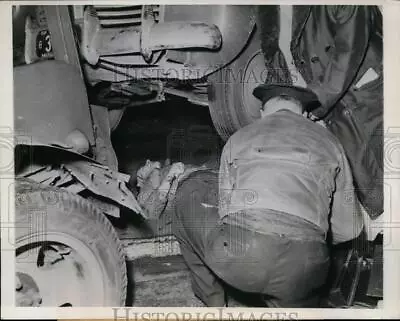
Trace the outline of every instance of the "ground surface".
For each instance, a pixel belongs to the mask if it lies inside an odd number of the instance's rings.
[[[132,287],[130,287],[129,295],[127,304],[130,306],[173,307],[200,307],[204,306],[201,301],[195,297],[191,289],[190,280],[190,276],[182,257],[178,254],[169,256],[156,258],[152,257],[144,257],[128,263],[131,278],[133,275],[135,280],[131,280]]]

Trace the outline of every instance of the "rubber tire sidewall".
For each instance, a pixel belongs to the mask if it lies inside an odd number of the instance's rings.
[[[42,234],[46,241],[52,241],[44,235],[53,232],[63,233],[84,243],[92,252],[102,267],[104,279],[104,290],[105,302],[98,302],[97,306],[124,306],[126,301],[127,283],[127,274],[124,250],[113,227],[104,215],[92,203],[77,195],[55,188],[43,187],[36,183],[28,181],[16,181],[16,224],[22,228],[16,228],[16,249],[20,246],[22,240],[34,235],[33,242],[38,240],[37,234]]]
[[[239,129],[257,120],[249,111],[244,102],[244,94],[251,98],[255,104],[259,104],[258,111],[262,104],[252,94],[252,90],[245,93],[242,81],[253,81],[253,78],[245,77],[242,79],[239,73],[244,71],[250,59],[257,54],[262,56],[261,49],[261,43],[259,33],[255,28],[243,50],[234,61],[223,68],[212,74],[208,78],[209,109],[212,120],[217,131],[221,137],[225,141],[235,132]],[[262,59],[257,65],[254,71],[255,81],[259,84],[263,83],[265,72],[265,64]],[[237,78],[233,80],[225,75],[228,72],[233,73]]]

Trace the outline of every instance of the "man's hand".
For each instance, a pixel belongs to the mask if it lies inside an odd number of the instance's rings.
[[[171,181],[175,178],[177,178],[182,174],[184,173],[185,167],[183,163],[181,162],[177,162],[172,165],[167,175],[167,181]]]
[[[185,167],[183,163],[182,162],[178,162],[173,164],[168,172],[168,173],[164,179],[161,183],[158,189],[159,191],[159,196],[161,200],[167,199],[166,198],[171,187],[172,183],[175,178],[177,178],[184,173]]]
[[[326,123],[322,120],[316,120],[318,121],[313,121],[316,123],[324,127],[325,128],[327,128]]]
[[[308,116],[308,118],[312,120],[313,121],[317,121],[320,119],[318,117],[311,113],[309,113]]]
[[[148,159],[147,158],[145,165],[139,168],[139,170],[137,172],[137,186],[140,188],[142,188],[144,184],[144,182],[148,179],[149,175],[153,172],[154,169],[161,169],[161,165],[160,162],[156,161],[152,161]]]
[[[304,111],[302,115],[307,118],[313,121],[319,120],[318,119],[318,117],[317,117],[310,112]]]
[[[326,124],[323,120],[318,118],[318,117],[314,115],[310,112],[304,111],[303,114],[303,116],[322,126],[326,128],[327,128]]]

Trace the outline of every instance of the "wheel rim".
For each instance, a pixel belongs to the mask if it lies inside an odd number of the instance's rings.
[[[89,247],[83,242],[67,234],[54,232],[43,235],[36,234],[20,240],[17,242],[16,271],[17,275],[21,281],[23,287],[18,291],[40,300],[37,305],[57,307],[62,306],[91,306],[96,305],[100,306],[104,305],[105,299],[104,268]],[[37,266],[44,254],[44,265]],[[22,300],[19,306],[23,306],[27,301]],[[45,237],[46,241],[37,242]],[[55,252],[51,249],[63,250]]]
[[[259,85],[265,83],[267,69],[266,71],[265,66],[263,55],[261,50],[257,50],[249,59],[246,65],[244,75],[244,80],[242,83],[241,97],[242,101],[242,105],[245,110],[245,114],[248,115],[249,121],[252,122],[259,118],[260,118],[260,113],[261,103],[258,99],[253,96],[253,90]]]

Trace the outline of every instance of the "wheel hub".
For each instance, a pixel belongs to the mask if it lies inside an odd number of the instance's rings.
[[[104,299],[104,292],[101,269],[96,263],[90,253],[78,247],[79,250],[75,250],[76,246],[69,246],[65,244],[57,242],[46,242],[39,244],[29,244],[29,246],[20,248],[17,252],[16,277],[16,306],[44,306],[63,307],[99,305]]]

